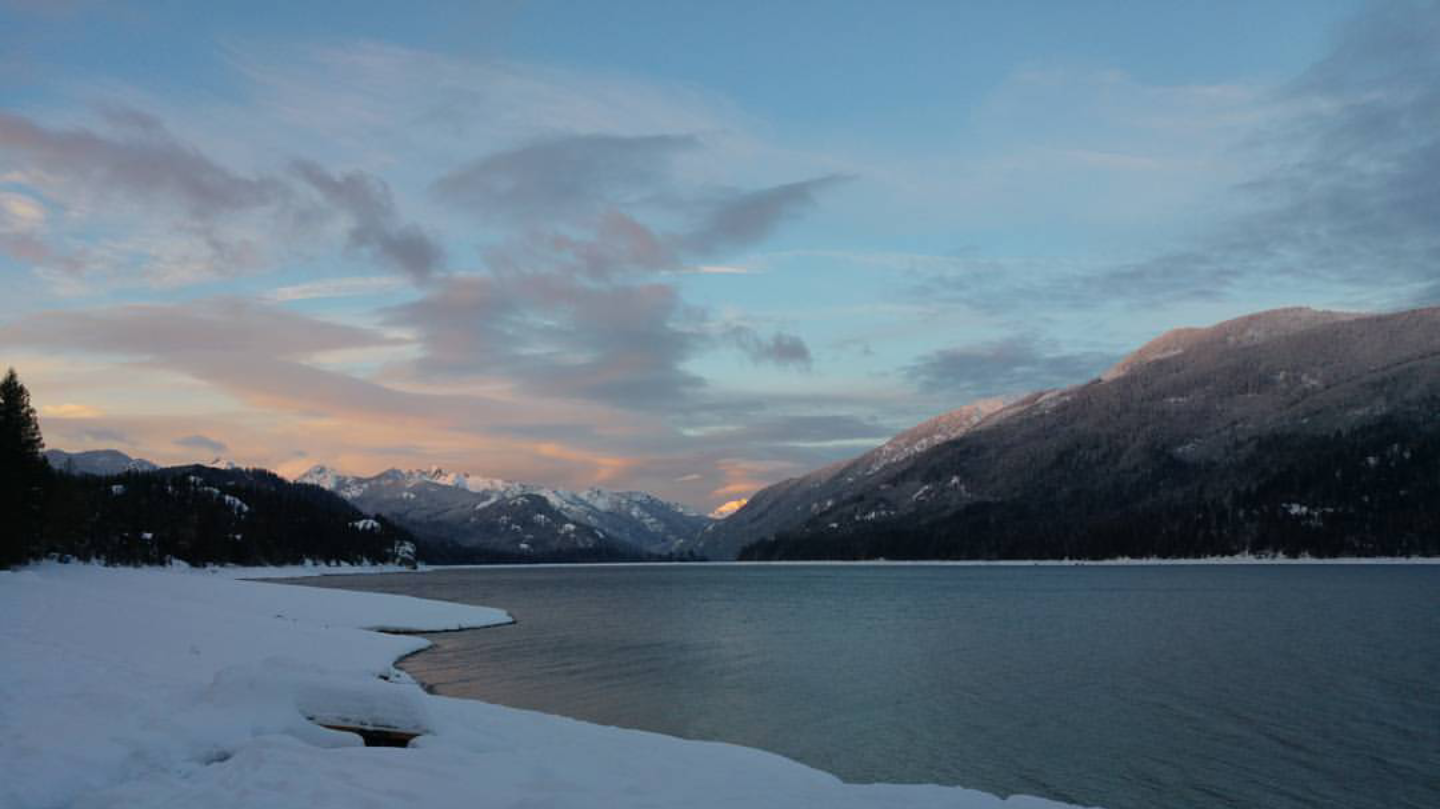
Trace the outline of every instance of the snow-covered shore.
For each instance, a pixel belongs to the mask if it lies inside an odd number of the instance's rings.
[[[426,645],[424,639],[366,631],[378,627],[419,631],[491,626],[510,621],[500,610],[394,596],[234,580],[233,575],[333,572],[312,569],[239,571],[129,570],[76,565],[43,565],[0,576],[0,805],[12,809],[60,807],[556,807],[947,807],[951,809],[1052,809],[1061,805],[1034,798],[1001,799],[965,789],[923,785],[853,785],[770,753],[732,745],[696,742],[427,694],[391,664]],[[378,723],[425,732],[407,749],[361,747],[357,736],[316,726],[305,717],[330,717],[330,724]]]

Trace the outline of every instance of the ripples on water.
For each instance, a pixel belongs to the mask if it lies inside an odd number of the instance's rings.
[[[1245,807],[1255,809],[1440,807],[1440,566],[1164,566],[1160,567],[768,566],[689,565],[486,569],[324,579],[321,585],[392,592],[507,608],[517,626],[431,636],[437,647],[405,661],[406,669],[441,693],[698,739],[721,740],[772,750],[853,781],[939,782],[1004,794],[1025,793],[1117,809]]]

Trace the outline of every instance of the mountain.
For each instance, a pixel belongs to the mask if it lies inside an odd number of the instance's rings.
[[[764,489],[733,515],[703,532],[691,548],[712,558],[729,558],[751,543],[743,558],[1084,558],[1270,553],[1329,555],[1440,554],[1440,343],[1440,308],[1371,316],[1297,309],[1269,311],[1204,328],[1172,331],[1146,344],[1097,379],[1066,389],[1036,392],[1008,404],[971,405],[927,423],[858,458]]]
[[[898,435],[883,445],[856,458],[831,465],[801,477],[786,480],[758,492],[741,507],[721,520],[708,525],[689,543],[681,543],[679,549],[692,550],[713,559],[734,559],[742,547],[760,538],[768,538],[831,508],[873,485],[889,470],[903,465],[921,453],[974,430],[1005,407],[1000,399],[986,399],[936,417]]]
[[[120,451],[111,449],[86,451],[72,453],[57,449],[49,449],[44,452],[44,457],[51,467],[58,471],[76,474],[104,476],[121,474],[133,471],[150,471],[159,468],[148,460],[131,457]]]
[[[384,515],[413,530],[420,538],[524,559],[639,558],[670,553],[710,523],[709,519],[643,492],[615,492],[596,489],[574,492],[433,469],[404,471],[393,469],[371,477],[346,476],[324,466],[315,466],[295,480],[335,492],[366,512]]]
[[[192,564],[274,565],[305,562],[414,562],[415,546],[413,535],[383,518],[371,518],[340,497],[314,487],[295,484],[266,471],[219,468],[208,465],[191,465],[160,469],[134,470],[117,475],[49,474],[40,502],[43,514],[39,554],[104,560],[113,564],[160,564],[172,559]]]

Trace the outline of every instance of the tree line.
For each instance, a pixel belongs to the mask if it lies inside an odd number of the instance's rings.
[[[42,558],[93,560],[114,564],[139,565],[169,563],[263,565],[294,564],[307,561],[352,563],[414,561],[414,539],[407,531],[383,518],[366,516],[340,497],[318,487],[291,483],[265,470],[233,470],[191,466],[109,476],[73,475],[50,468],[43,456],[44,441],[28,392],[12,368],[0,383],[0,567]]]

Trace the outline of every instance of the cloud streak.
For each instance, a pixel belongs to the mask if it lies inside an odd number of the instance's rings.
[[[439,199],[465,208],[487,219],[526,225],[541,222],[588,220],[612,208],[651,203],[669,186],[671,163],[676,155],[700,149],[699,139],[686,135],[640,135],[585,134],[549,138],[492,154],[455,169],[436,180],[431,189]]]
[[[189,449],[198,449],[218,455],[229,450],[228,446],[223,442],[198,434],[192,434],[175,439],[173,443],[177,446]]]
[[[420,283],[443,267],[444,249],[420,225],[402,220],[387,182],[361,171],[336,174],[311,160],[295,160],[287,172],[247,173],[234,170],[174,136],[158,118],[132,108],[109,106],[99,112],[107,130],[47,127],[21,115],[0,112],[0,169],[55,200],[88,230],[114,230],[127,235],[99,241],[87,236],[88,247],[66,251],[45,237],[52,217],[34,218],[35,208],[20,207],[26,196],[7,192],[0,227],[0,249],[23,263],[79,275],[94,270],[139,271],[162,283],[191,281],[272,266],[289,254],[322,245],[327,233],[316,225],[335,218],[343,222],[347,246]]]
[[[959,394],[970,400],[995,396],[1006,396],[1040,389],[1076,384],[1095,377],[1115,361],[1116,357],[1094,353],[1065,353],[1033,336],[1019,335],[999,340],[944,349],[924,355],[904,369],[904,375],[924,392],[938,394]]]
[[[272,178],[243,176],[225,168],[192,147],[180,143],[153,119],[148,127],[128,126],[125,132],[107,137],[85,128],[50,129],[18,115],[0,112],[0,150],[26,173],[41,173],[82,187],[88,192],[110,198],[138,198],[172,205],[188,218],[204,221],[226,214],[274,204],[287,194],[283,184]]]

